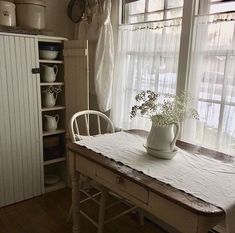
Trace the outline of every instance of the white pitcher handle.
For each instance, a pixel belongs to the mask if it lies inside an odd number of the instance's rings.
[[[60,116],[59,118],[59,114],[56,114],[55,117],[57,123],[58,123]]]
[[[58,67],[59,66],[55,65],[54,64],[53,69],[55,73],[56,76],[58,73]]]
[[[172,123],[175,125],[176,129],[175,136],[173,140],[170,145],[170,149],[173,150],[174,150],[174,146],[178,137],[180,133],[180,124],[178,123]]]

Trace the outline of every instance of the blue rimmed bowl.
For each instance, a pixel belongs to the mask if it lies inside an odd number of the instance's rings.
[[[39,53],[40,59],[51,60],[55,60],[57,57],[59,53],[59,50],[58,46],[52,45],[40,45],[39,48]]]

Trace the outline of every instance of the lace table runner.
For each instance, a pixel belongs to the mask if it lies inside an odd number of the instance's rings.
[[[149,176],[155,178],[176,188],[221,208],[225,210],[226,214],[226,224],[228,233],[235,233],[235,161],[231,163],[226,163],[222,161],[211,158],[207,156],[192,154],[182,150],[180,150],[172,160],[164,160],[158,159],[150,155],[148,155],[143,145],[147,139],[125,132],[119,132],[112,134],[106,134],[87,138],[77,143],[81,145],[85,147],[123,164],[128,166]]]

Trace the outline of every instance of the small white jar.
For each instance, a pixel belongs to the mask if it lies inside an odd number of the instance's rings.
[[[16,26],[16,21],[15,8],[15,4],[11,2],[5,1],[0,1],[0,25],[7,26]]]

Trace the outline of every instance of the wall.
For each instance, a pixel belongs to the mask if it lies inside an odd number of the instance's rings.
[[[46,15],[47,29],[52,30],[54,31],[56,36],[60,36],[65,37],[69,39],[73,39],[74,35],[74,23],[68,18],[67,13],[67,5],[69,1],[70,0],[46,0],[47,7],[46,10]]]
[[[46,25],[47,29],[51,30],[55,36],[60,36],[65,37],[69,39],[73,39],[74,35],[74,25],[70,20],[67,15],[67,5],[69,1],[70,0],[46,0]],[[14,2],[14,0],[13,0],[9,0],[7,1]]]

